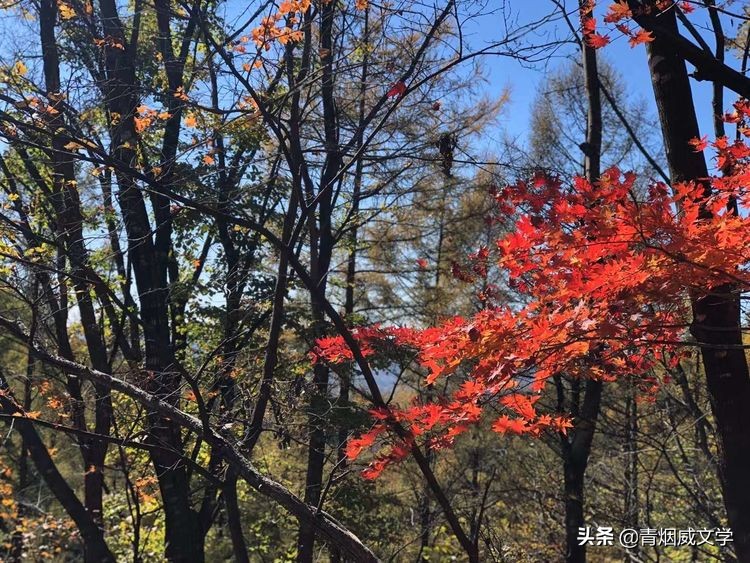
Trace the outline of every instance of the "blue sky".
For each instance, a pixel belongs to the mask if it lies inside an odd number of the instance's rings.
[[[544,82],[545,75],[565,62],[566,57],[579,57],[576,47],[571,43],[558,49],[547,63],[541,63],[525,65],[509,57],[495,56],[487,59],[485,66],[488,81],[487,88],[488,92],[498,92],[507,87],[510,91],[510,101],[501,119],[500,128],[509,136],[523,141],[527,134],[532,106],[538,90]],[[649,73],[645,46],[629,47],[627,37],[616,31],[608,33],[611,43],[597,52],[619,71],[632,97],[646,102],[655,120],[656,113]],[[713,136],[711,108],[711,83],[691,80],[691,84],[699,121],[701,135]],[[478,48],[498,38],[501,32],[503,20],[500,13],[483,16],[475,21],[468,35],[473,47]],[[554,3],[550,0],[528,0],[524,2],[508,2],[519,23],[535,21],[554,11]],[[571,36],[565,21],[561,20],[545,24],[545,31],[560,38]],[[698,10],[689,17],[698,28],[708,24],[704,11]],[[609,3],[602,0],[596,14],[599,26],[603,28],[602,15]],[[725,110],[729,109],[737,97],[728,90],[725,94]],[[733,22],[725,16],[724,21],[725,32],[729,35],[733,32]],[[727,54],[727,63],[737,66],[732,54]],[[577,1],[567,3],[572,11]],[[707,34],[707,42],[713,47],[711,36]],[[733,135],[733,130],[729,127],[728,134]],[[692,72],[692,67],[688,64],[688,71]]]

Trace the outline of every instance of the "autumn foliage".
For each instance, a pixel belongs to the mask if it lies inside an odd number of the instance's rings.
[[[426,373],[427,385],[448,378],[453,393],[430,402],[370,411],[375,422],[370,431],[348,443],[348,457],[357,458],[364,449],[376,447],[379,451],[364,475],[375,478],[385,467],[406,457],[414,440],[434,449],[449,446],[455,438],[486,415],[495,419],[491,427],[498,433],[538,435],[548,431],[564,433],[573,423],[564,412],[544,412],[536,406],[547,383],[556,375],[609,381],[632,376],[646,398],[653,395],[666,377],[656,364],[675,366],[690,350],[690,300],[718,286],[749,287],[750,277],[746,267],[750,258],[747,215],[736,210],[746,209],[750,149],[746,144],[721,138],[712,143],[719,167],[733,173],[669,186],[656,181],[641,189],[634,174],[611,168],[593,185],[579,177],[568,183],[542,174],[496,191],[497,208],[492,222],[515,216],[514,226],[490,248],[482,248],[453,270],[464,281],[486,276],[491,259],[523,299],[515,303],[497,303],[484,292],[486,308],[471,318],[455,318],[427,330],[362,326],[354,331],[365,357],[383,353],[394,346],[409,350]],[[317,360],[337,364],[353,360],[352,353],[339,337],[320,339],[313,353]],[[398,439],[390,430],[394,421],[410,430],[407,439]],[[731,119],[742,119],[748,115],[746,104],[738,103]],[[696,150],[705,149],[706,141],[695,139]]]
[[[627,0],[621,0],[609,4],[606,14],[603,19],[605,26],[604,30],[598,27],[597,20],[593,15],[596,4],[595,0],[589,0],[586,6],[582,11],[582,31],[586,44],[594,48],[600,48],[609,44],[612,38],[608,31],[618,35],[628,37],[628,43],[632,47],[650,42],[654,40],[653,32],[637,27],[631,27],[628,22],[634,17]],[[674,2],[670,0],[658,2],[654,5],[644,5],[641,9],[642,13],[635,15],[656,15],[660,11],[677,7],[684,13],[692,12],[693,8],[690,2]]]

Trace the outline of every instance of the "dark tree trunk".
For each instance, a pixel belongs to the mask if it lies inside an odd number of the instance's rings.
[[[585,525],[584,509],[585,475],[591,450],[597,419],[600,411],[602,388],[602,382],[590,380],[586,382],[583,401],[580,410],[575,417],[575,427],[571,432],[571,438],[561,437],[564,469],[565,522],[566,540],[566,562],[571,563],[582,563],[586,561],[586,545],[580,545],[578,539],[579,528]]]
[[[632,381],[629,385],[625,408],[626,425],[624,450],[626,462],[624,474],[625,489],[625,500],[624,505],[625,525],[630,528],[635,529],[639,528],[638,454],[638,415],[636,387]],[[625,562],[633,561],[631,555],[638,559],[640,552],[639,546],[636,546],[626,554]]]
[[[228,470],[228,474],[223,488],[224,492],[224,501],[227,514],[227,525],[229,530],[233,548],[233,561],[236,563],[249,563],[250,560],[248,556],[247,549],[242,527],[242,517],[240,512],[237,494],[237,473],[232,470]]]
[[[170,337],[167,268],[171,231],[169,224],[162,221],[160,228],[152,230],[142,191],[126,168],[138,166],[138,156],[136,150],[137,136],[134,120],[138,103],[138,91],[134,65],[136,46],[128,43],[114,0],[100,0],[99,5],[106,35],[115,39],[123,48],[105,46],[105,73],[100,82],[109,113],[119,113],[120,121],[111,125],[113,157],[123,165],[116,172],[118,187],[117,197],[121,209],[128,238],[128,251],[134,271],[143,325],[145,360],[144,380],[147,390],[166,401],[173,403],[179,400],[179,376],[174,364],[174,351]],[[175,422],[157,412],[148,412],[149,442],[157,447],[151,451],[151,458],[158,480],[165,513],[165,554],[168,561],[201,563],[204,559],[204,535],[197,512],[192,508],[189,482],[184,461],[184,450],[180,428]],[[157,220],[166,213],[164,198],[154,196],[151,200]]]
[[[584,506],[585,486],[585,475],[592,446],[593,438],[601,404],[602,385],[600,381],[589,380],[585,382],[583,400],[579,410],[578,403],[581,383],[577,381],[572,383],[576,390],[571,393],[571,405],[575,420],[575,425],[570,437],[561,436],[564,476],[565,521],[566,541],[566,562],[571,563],[584,563],[586,559],[586,545],[580,545],[578,538],[579,529],[585,526]],[[596,182],[599,178],[601,166],[602,124],[602,114],[599,77],[596,50],[582,41],[581,45],[584,81],[588,110],[585,142],[582,146],[584,154],[584,175],[589,182]],[[583,1],[580,5],[582,19],[587,18],[586,5]]]
[[[750,456],[750,427],[748,423],[747,410],[750,403],[750,380],[747,362],[742,345],[739,292],[729,285],[713,289],[709,295],[692,298],[693,318],[691,332],[701,347],[701,355],[720,445],[719,472],[729,524],[733,531],[734,544],[739,560],[750,561]],[[648,44],[649,65],[672,181],[700,180],[709,176],[703,153],[696,153],[689,144],[689,140],[700,136],[689,80],[684,60],[678,55],[668,39],[656,32],[654,41]],[[676,34],[677,24],[673,10],[667,10],[658,17],[660,28]],[[706,183],[707,194],[710,188]]]
[[[36,429],[33,422],[23,416],[24,411],[15,401],[4,377],[0,373],[0,412],[13,417],[13,427],[20,435],[23,443],[38,472],[44,480],[47,486],[77,527],[83,540],[85,559],[92,562],[114,562],[115,559],[104,540],[102,529],[91,513],[80,501],[73,490],[59,471]]]
[[[20,528],[23,521],[27,515],[28,509],[23,503],[19,503],[17,507],[17,527],[12,536],[9,557],[10,562],[19,563],[23,562],[24,548],[23,533]],[[20,495],[25,495],[27,488],[31,485],[31,481],[29,477],[28,454],[28,447],[25,436],[21,435],[21,440],[18,464],[18,491]],[[23,388],[23,400],[22,407],[28,413],[31,409],[32,400],[31,389],[31,379],[33,375],[35,363],[32,354],[28,352],[26,371]],[[36,284],[31,294],[36,297]],[[31,333],[33,334],[34,328],[32,327]]]
[[[313,215],[310,219],[311,259],[310,272],[318,291],[310,295],[315,337],[325,335],[325,299],[328,275],[334,244],[332,229],[332,215],[333,195],[342,164],[338,133],[338,116],[333,94],[334,81],[333,64],[334,59],[333,26],[335,13],[339,9],[335,3],[329,2],[320,7],[320,40],[323,63],[321,92],[323,109],[326,157],[321,176],[318,197],[317,226]],[[328,422],[326,418],[331,406],[328,388],[330,371],[326,365],[319,363],[313,367],[313,386],[308,412],[309,440],[304,501],[311,506],[318,506],[321,498]],[[309,524],[302,523],[299,530],[297,559],[299,563],[313,563],[315,531]]]
[[[67,258],[70,262],[74,287],[83,330],[91,363],[94,368],[101,371],[108,371],[107,353],[92,299],[88,271],[88,254],[84,244],[83,221],[78,193],[73,159],[65,149],[66,139],[59,131],[65,131],[64,111],[59,111],[47,118],[47,126],[51,134],[53,182],[51,199],[57,216],[57,230],[66,247]],[[81,439],[81,451],[84,462],[84,504],[94,520],[101,526],[103,512],[104,462],[108,447],[108,442],[88,439]],[[45,84],[49,98],[53,106],[57,106],[60,99],[60,76],[58,50],[54,30],[57,6],[49,0],[42,0],[40,7],[40,36],[43,56]],[[108,388],[95,384],[94,430],[98,435],[109,435],[112,416],[111,397]],[[95,561],[90,559],[87,551],[87,561]]]

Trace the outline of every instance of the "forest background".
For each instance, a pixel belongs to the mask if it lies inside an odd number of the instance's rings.
[[[750,430],[747,360],[748,223],[748,5],[738,0],[516,1],[447,0],[339,1],[6,0],[0,13],[0,417],[6,426],[0,452],[0,556],[3,560],[110,561],[750,561]],[[580,545],[584,527],[733,530],[733,542],[679,545]]]

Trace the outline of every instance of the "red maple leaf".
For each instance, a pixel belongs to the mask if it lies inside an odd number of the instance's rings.
[[[643,43],[648,43],[653,41],[654,37],[652,32],[642,29],[630,36],[629,43],[632,48]]]
[[[631,17],[632,14],[626,1],[618,1],[613,3],[609,7],[608,12],[604,18],[604,21],[608,23],[616,23],[623,19]]]
[[[501,404],[513,410],[524,418],[527,419],[531,419],[535,418],[536,414],[533,404],[538,397],[535,397],[533,400],[526,396],[521,394],[512,394],[504,397],[500,400]]]
[[[374,429],[356,438],[351,439],[347,442],[346,449],[346,455],[349,460],[354,460],[359,456],[363,449],[370,447],[374,442],[375,439],[380,432],[380,429]]]
[[[406,84],[402,81],[396,81],[391,87],[386,94],[386,97],[390,98],[393,97],[398,97],[404,94],[406,90]]]
[[[523,420],[519,419],[510,419],[507,415],[503,415],[496,420],[492,425],[492,429],[496,432],[503,434],[509,433],[514,434],[522,434],[528,431],[527,423]]]
[[[692,13],[694,10],[694,6],[688,1],[684,1],[680,3],[680,9],[686,14]]]
[[[601,48],[609,44],[610,40],[608,36],[605,36],[595,33],[586,36],[586,43],[591,47],[596,49]]]
[[[435,404],[424,405],[423,421],[422,422],[425,430],[429,430],[442,421],[444,417],[443,410],[439,405]]]
[[[365,479],[372,480],[376,479],[389,464],[389,460],[384,458],[378,459],[372,462],[366,469],[362,471],[362,475]]]
[[[694,138],[689,141],[690,145],[693,147],[695,152],[701,152],[706,149],[708,145],[707,136],[703,136],[702,138]]]

